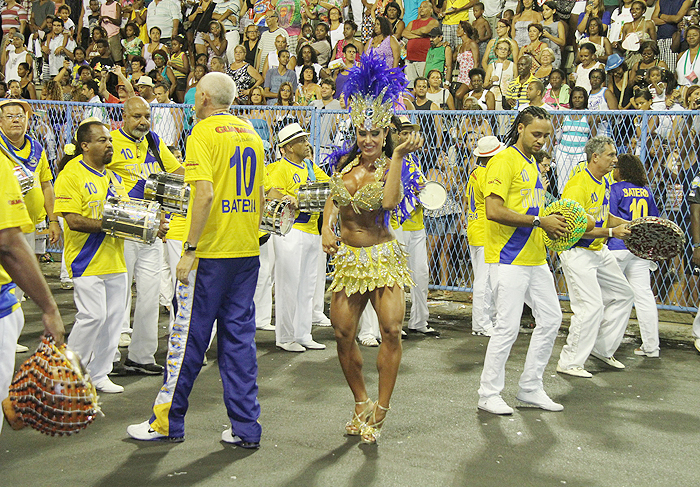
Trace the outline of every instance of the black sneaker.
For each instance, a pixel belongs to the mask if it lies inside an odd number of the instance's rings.
[[[155,363],[149,364],[140,364],[133,361],[127,358],[124,363],[125,370],[131,373],[150,375],[158,375],[163,373],[164,368],[160,365]]]
[[[112,371],[107,375],[111,377],[120,376],[126,376],[127,374],[127,370],[123,364],[119,362],[113,362],[113,366]]]

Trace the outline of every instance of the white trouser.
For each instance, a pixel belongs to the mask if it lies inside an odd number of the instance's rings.
[[[700,307],[698,311],[693,321],[692,332],[693,337],[697,339],[700,338]]]
[[[61,261],[60,280],[62,283],[67,282],[72,282],[72,281],[68,272],[67,269],[64,251],[66,246],[64,244],[61,254]],[[62,232],[64,228],[64,220],[62,217],[58,217],[60,227]]]
[[[416,285],[411,287],[410,294],[412,303],[407,327],[410,329],[425,330],[428,326],[429,311],[427,302],[428,298],[429,270],[425,229],[413,231],[406,231],[398,228],[395,232],[398,241],[405,245],[408,256],[408,267],[411,271],[412,277]]]
[[[326,281],[326,258],[327,254],[324,252],[321,244],[319,244],[317,263],[317,274],[316,283],[313,300],[313,310],[312,323],[316,323],[326,321],[326,317],[324,313]]]
[[[512,347],[518,335],[525,296],[529,295],[537,325],[533,331],[519,385],[521,391],[530,392],[543,389],[543,373],[550,357],[556,336],[561,323],[562,315],[553,278],[548,265],[528,266],[497,264],[489,264],[489,277],[493,291],[496,305],[496,323],[488,343],[480,385],[478,392],[480,397],[485,398],[499,395],[504,388],[505,380],[505,366]]]
[[[171,299],[168,305],[170,309],[169,330],[169,334],[175,319],[175,308],[172,303],[175,291],[177,288],[177,279],[176,268],[182,254],[183,243],[181,240],[167,239],[164,243],[164,252],[170,271],[170,282],[173,294],[171,295]]]
[[[35,243],[36,231],[31,231],[33,232],[23,234],[26,241],[31,249],[33,254],[35,249]],[[24,291],[18,286],[16,286],[15,293],[18,301],[22,301],[24,295]]]
[[[361,0],[350,0],[350,4],[351,6],[353,19],[355,24],[361,28],[363,19],[364,6]],[[383,11],[382,14],[383,16]]]
[[[163,249],[160,273],[160,286],[159,303],[161,306],[170,307],[174,294],[174,288],[172,280],[172,276],[168,258],[166,244],[162,242]]]
[[[566,343],[560,353],[559,366],[564,369],[583,366],[592,351],[607,357],[613,356],[622,340],[629,318],[634,299],[634,293],[609,249],[604,245],[600,251],[593,251],[579,247],[575,247],[560,254],[561,261],[569,292],[571,307],[573,314]]]
[[[654,294],[651,288],[650,271],[651,261],[637,257],[628,250],[611,250],[621,270],[627,279],[634,293],[634,302],[642,340],[641,350],[650,354],[659,350],[659,336],[658,311]]]
[[[128,349],[128,358],[136,363],[143,364],[155,363],[154,355],[158,347],[158,329],[159,307],[160,275],[163,248],[160,242],[148,244],[126,240],[124,244],[124,250],[129,286],[136,278],[136,288],[137,294],[134,312],[133,327],[131,342]],[[128,291],[125,302],[126,310],[121,333],[128,333],[130,329],[131,292]],[[119,351],[117,351],[115,362],[120,359]]]
[[[15,311],[0,319],[0,404],[9,394],[8,390],[12,380],[14,372],[16,347],[18,339],[24,324],[24,316],[21,308],[18,307]],[[4,421],[4,415],[0,407],[0,432]]]
[[[495,317],[493,295],[489,278],[489,266],[485,262],[484,246],[477,246],[469,245],[473,274],[472,297],[472,332],[483,332],[492,325]]]
[[[87,368],[94,383],[98,383],[106,378],[112,369],[113,358],[118,346],[121,328],[126,312],[124,306],[128,289],[128,280],[126,272],[96,276],[74,277],[74,298],[77,310],[75,322],[67,340],[68,346],[80,355],[82,362]]]
[[[260,267],[254,297],[254,301],[256,317],[256,327],[259,328],[266,325],[270,325],[272,321],[272,274],[271,265],[274,258],[273,245],[270,237],[267,242],[260,246]]]
[[[286,236],[272,236],[275,253],[275,329],[277,343],[298,342],[307,342],[312,340],[311,330],[312,324],[313,297],[316,289],[318,249],[321,239],[320,235],[313,235],[293,228]]]
[[[373,337],[379,340],[381,337],[379,326],[378,317],[373,307],[372,303],[369,299],[360,317],[358,337],[361,341],[364,339]]]

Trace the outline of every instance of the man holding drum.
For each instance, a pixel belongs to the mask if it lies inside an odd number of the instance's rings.
[[[123,244],[129,284],[135,276],[137,292],[132,335],[129,339],[131,306],[131,293],[128,293],[125,303],[126,313],[122,329],[122,337],[120,344],[129,346],[128,356],[123,367],[126,371],[144,374],[162,374],[163,367],[155,362],[154,356],[158,347],[158,330],[160,274],[163,258],[163,246],[160,241],[150,244],[128,240]],[[122,128],[113,131],[114,154],[109,168],[121,177],[130,197],[144,199],[144,184],[150,173],[162,171],[184,175],[184,170],[169,150],[166,145],[151,129],[151,109],[147,101],[140,97],[132,97],[125,102],[123,114],[124,124]],[[115,370],[122,372],[118,353],[115,358]]]
[[[259,421],[260,407],[257,398],[257,366],[255,338],[255,310],[253,300],[259,268],[259,249],[258,232],[264,204],[263,187],[264,151],[262,141],[250,124],[230,114],[229,107],[233,103],[236,89],[233,80],[223,73],[214,72],[206,75],[199,81],[195,98],[195,111],[199,121],[187,140],[185,182],[191,185],[191,201],[187,217],[183,255],[177,267],[179,310],[170,336],[165,379],[154,403],[151,419],[127,427],[127,433],[136,440],[184,441],[185,431],[184,419],[188,408],[188,396],[201,369],[215,319],[217,324],[219,366],[223,384],[224,400],[232,427],[223,432],[221,440],[246,448],[258,448],[261,434]]]
[[[102,233],[102,213],[105,200],[108,196],[126,196],[120,178],[106,167],[113,155],[112,138],[106,126],[99,120],[92,118],[82,122],[78,128],[74,143],[65,146],[66,155],[59,164],[59,173],[55,185],[56,200],[55,212],[65,220],[64,237],[64,255],[66,266],[74,284],[74,298],[77,309],[76,319],[68,339],[68,346],[79,354],[87,368],[98,391],[106,393],[121,393],[124,388],[111,382],[108,376],[112,369],[112,359],[117,350],[119,339],[119,331],[125,315],[125,306],[128,286],[124,254],[123,240]]]
[[[614,356],[626,329],[634,298],[633,291],[613,255],[605,244],[606,238],[625,238],[630,235],[626,221],[609,213],[610,188],[606,175],[611,172],[617,162],[617,151],[613,139],[603,136],[595,136],[587,142],[585,148],[588,164],[585,170],[571,177],[563,190],[562,197],[578,202],[595,222],[595,227],[589,231],[570,249],[562,252],[560,256],[571,300],[572,317],[566,344],[562,349],[556,372],[577,377],[588,378],[593,376],[583,367],[590,354],[617,370],[626,368]]]
[[[487,222],[485,236],[485,262],[490,265],[489,272],[496,305],[496,322],[487,348],[479,391],[478,409],[501,415],[513,414],[513,410],[500,395],[505,385],[505,367],[511,348],[517,337],[526,296],[538,319],[530,343],[516,398],[521,401],[549,411],[561,411],[563,406],[554,402],[543,389],[543,373],[549,359],[562,317],[553,277],[547,264],[542,230],[555,237],[562,235],[567,227],[562,215],[538,216],[544,205],[544,191],[533,154],[542,148],[552,133],[551,116],[541,107],[526,107],[515,119],[509,135],[510,146],[492,158],[487,165],[484,191]]]

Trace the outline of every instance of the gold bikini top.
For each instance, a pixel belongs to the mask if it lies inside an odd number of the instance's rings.
[[[367,211],[374,211],[379,210],[382,206],[384,183],[383,178],[386,170],[387,160],[384,154],[375,163],[375,180],[359,188],[354,195],[350,195],[346,187],[342,177],[360,163],[360,156],[358,155],[354,161],[346,166],[339,172],[335,172],[330,180],[331,197],[338,206],[342,207],[350,205],[358,215],[362,210]]]

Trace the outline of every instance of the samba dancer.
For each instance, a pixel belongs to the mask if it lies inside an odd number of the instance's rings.
[[[407,82],[401,71],[388,68],[382,59],[371,52],[362,56],[361,65],[352,68],[345,85],[344,92],[356,134],[356,143],[331,155],[336,165],[331,182],[331,194],[324,211],[323,242],[324,250],[333,256],[334,266],[331,305],[331,321],[334,328],[340,364],[355,399],[353,417],[346,425],[346,434],[360,435],[364,443],[376,443],[388,412],[402,354],[401,329],[405,311],[404,285],[413,285],[406,265],[407,255],[396,240],[389,226],[390,211],[401,214],[400,222],[409,215],[402,192],[409,197],[415,189],[402,180],[402,173],[410,174],[405,156],[423,146],[420,133],[411,133],[406,141],[394,148],[389,129],[393,105],[404,90]],[[379,394],[376,403],[369,400],[362,371],[362,355],[355,339],[360,315],[370,300],[378,316],[382,339],[377,358],[379,377]],[[332,205],[339,206],[341,246],[331,227]]]
[[[191,184],[191,198],[187,218],[184,252],[177,266],[178,290],[178,312],[169,341],[166,373],[163,384],[155,400],[151,419],[127,427],[127,434],[137,440],[184,441],[188,398],[202,365],[215,320],[217,324],[219,366],[224,390],[224,401],[232,427],[222,432],[222,441],[246,448],[258,448],[261,435],[260,408],[257,398],[257,366],[255,337],[255,312],[253,299],[259,266],[258,230],[264,206],[263,185],[264,150],[262,141],[250,124],[228,113],[235,96],[235,82],[224,73],[208,73],[199,81],[195,98],[195,111],[199,121],[187,140],[185,182]]]
[[[610,238],[607,245],[628,281],[634,293],[634,302],[642,340],[642,345],[633,351],[637,355],[652,357],[659,357],[658,311],[654,294],[651,288],[650,267],[657,265],[651,261],[636,256],[627,249],[624,241],[617,238]],[[629,221],[648,216],[658,217],[659,213],[651,190],[648,186],[645,168],[639,157],[629,154],[624,154],[619,157],[613,173],[616,183],[611,186],[610,215]]]
[[[7,397],[15,366],[15,350],[17,341],[24,324],[24,317],[18,300],[15,294],[15,285],[21,286],[42,311],[42,319],[45,333],[53,336],[57,344],[63,343],[64,326],[55,301],[43,276],[34,254],[34,249],[30,248],[23,235],[21,228],[32,223],[23,200],[19,184],[9,165],[2,163],[0,167],[0,192],[4,195],[0,202],[0,403]],[[4,421],[0,410],[0,432]]]
[[[135,276],[137,294],[134,312],[133,331],[129,340],[131,305],[131,293],[128,293],[124,304],[126,312],[120,343],[128,346],[128,356],[123,366],[126,371],[154,375],[161,374],[164,368],[155,362],[154,356],[158,347],[158,334],[160,271],[163,259],[163,244],[159,241],[150,244],[128,240],[123,244],[129,284]],[[112,131],[114,155],[108,167],[121,177],[129,197],[143,199],[145,181],[151,173],[161,171],[184,175],[184,169],[156,133],[151,130],[151,109],[147,101],[140,97],[132,97],[125,102],[123,113],[124,124],[122,128]],[[172,219],[169,239],[173,239],[173,244],[166,247],[167,251],[174,254],[171,259],[177,258],[181,250],[177,244],[182,238],[184,220],[180,218]],[[122,373],[117,352],[114,367]],[[161,228],[159,237],[164,236],[165,228]]]
[[[493,157],[487,165],[484,191],[487,222],[485,237],[485,260],[489,267],[490,280],[496,305],[496,322],[487,348],[479,391],[478,408],[494,414],[504,415],[512,414],[513,410],[500,395],[505,385],[505,365],[519,330],[521,317],[526,296],[537,320],[530,342],[516,399],[548,411],[561,411],[564,407],[550,399],[543,387],[543,373],[551,354],[562,316],[553,277],[547,263],[542,231],[554,237],[560,237],[566,230],[565,218],[560,215],[539,216],[544,204],[544,190],[533,154],[541,149],[552,133],[551,117],[543,108],[527,106],[514,120],[509,136],[510,147]]]
[[[634,294],[615,258],[605,244],[607,238],[623,239],[630,235],[626,221],[609,213],[610,190],[608,181],[605,177],[617,163],[617,151],[613,139],[603,136],[595,136],[584,145],[588,163],[585,170],[571,177],[564,188],[562,197],[579,202],[595,222],[595,227],[586,233],[572,248],[561,253],[560,257],[569,292],[573,314],[566,343],[562,349],[556,371],[560,373],[588,379],[593,375],[583,367],[590,354],[617,370],[624,367],[613,355],[621,343],[627,325],[634,299]]]
[[[120,329],[125,316],[125,307],[128,285],[124,253],[124,240],[102,233],[102,213],[105,200],[108,196],[128,198],[118,175],[106,168],[113,155],[112,138],[107,127],[99,120],[92,118],[82,122],[77,130],[74,143],[66,145],[64,157],[59,164],[59,172],[55,185],[56,199],[55,212],[64,218],[66,225],[64,232],[64,256],[67,268],[74,284],[74,298],[77,310],[76,319],[68,339],[68,346],[78,353],[89,372],[97,390],[106,393],[121,393],[125,388],[113,383],[108,376],[112,369],[112,360],[118,348]]]

